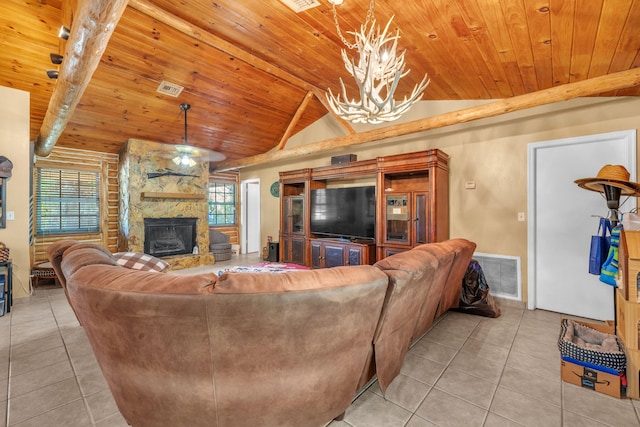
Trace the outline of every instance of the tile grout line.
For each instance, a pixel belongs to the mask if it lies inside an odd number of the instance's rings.
[[[418,404],[416,410],[412,412],[412,415],[404,426],[406,427],[413,417],[416,416],[416,412],[436,387],[437,382],[439,381],[450,366],[450,364],[461,351],[470,338],[473,332],[483,320],[474,326],[474,327],[466,338],[462,345],[455,352],[451,359],[446,363],[444,368],[434,381],[426,395]],[[447,317],[450,316],[451,311],[447,311],[445,315],[441,316],[429,329],[416,343],[427,337],[428,333]],[[451,394],[443,390],[438,390],[451,396],[460,399],[473,405],[479,407],[479,406],[473,403],[459,397]],[[433,421],[426,420],[434,425]],[[431,359],[425,358],[429,361]]]
[[[493,404],[495,397],[506,368],[507,362],[512,351],[515,340],[520,329],[526,308],[521,312],[518,322],[518,325],[515,333],[513,339],[510,344],[508,353],[497,381],[496,387],[490,400],[488,409],[482,424],[483,426],[486,424],[488,417],[491,412],[491,408]],[[502,417],[520,425],[520,423],[507,417]],[[502,416],[498,414],[497,415]]]
[[[12,344],[12,336],[13,322],[14,318],[13,313],[9,313],[10,318],[9,321],[9,340],[8,344],[9,348],[8,355],[7,381],[7,396],[6,407],[5,422],[5,426],[9,427],[10,405],[11,380],[12,354],[13,347]]]
[[[46,298],[46,302],[48,306],[53,318],[56,323],[56,328],[65,348],[65,352],[68,360],[72,368],[74,374],[74,378],[77,385],[77,376],[72,364],[64,338],[60,330],[59,325],[53,310],[49,296],[50,293],[49,290],[44,289],[42,290]],[[46,411],[32,416],[19,422],[22,423],[47,413],[48,412],[65,406],[77,400],[81,400],[79,399],[75,399],[65,403],[49,409]],[[8,388],[7,409],[7,427],[9,427],[9,423],[8,421],[10,413],[9,401],[9,397],[10,387]],[[12,329],[13,325],[13,317],[12,315],[10,326]],[[9,374],[11,370],[11,360],[10,358],[9,369]],[[10,343],[10,353],[12,353],[13,347]],[[8,383],[10,383],[10,374]],[[57,383],[64,381],[63,379]],[[80,393],[82,398],[82,393]],[[10,341],[11,343],[11,336]]]
[[[50,298],[50,294],[49,290],[46,290],[46,296],[48,305],[55,322],[57,329],[63,344],[68,361],[71,367],[72,371],[74,375],[74,379],[77,386],[80,394],[80,398],[83,402],[83,405],[89,417],[92,426],[95,426],[95,422],[93,421],[93,417],[89,409],[88,404],[84,395],[78,379],[78,374],[74,365],[71,358],[65,338],[60,329],[60,325],[58,319],[56,315]],[[76,400],[71,401],[66,403],[55,408],[49,409],[51,410],[59,408],[69,404]]]

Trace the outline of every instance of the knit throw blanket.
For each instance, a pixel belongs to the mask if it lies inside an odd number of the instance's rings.
[[[248,266],[238,266],[226,268],[217,272],[218,276],[220,276],[226,272],[258,272],[277,273],[281,273],[289,271],[300,270],[308,270],[309,267],[293,264],[270,262],[266,262]]]

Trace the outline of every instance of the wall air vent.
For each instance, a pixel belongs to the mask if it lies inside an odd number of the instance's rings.
[[[316,7],[320,5],[319,1],[315,0],[279,0],[284,4],[297,13]]]
[[[162,81],[158,87],[157,92],[165,94],[170,96],[175,97],[179,96],[182,91],[185,88],[176,84],[165,81]]]
[[[475,252],[472,258],[479,262],[490,290],[490,294],[499,297],[521,301],[522,299],[521,290],[522,286],[521,281],[521,268],[520,257],[493,254],[479,253]]]

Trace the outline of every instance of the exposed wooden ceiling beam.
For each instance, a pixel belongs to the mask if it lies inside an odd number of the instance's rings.
[[[110,39],[127,5],[127,0],[87,0],[78,2],[78,8],[73,15],[74,21],[71,27],[71,33],[65,48],[64,59],[59,70],[59,75],[39,132],[36,138],[34,150],[36,155],[44,157],[48,156],[71,118],[98,65]]]
[[[356,133],[350,123],[343,119],[334,112],[332,108],[331,108],[327,99],[326,92],[319,89],[315,89],[314,92],[316,96],[323,105],[332,116],[345,130],[348,134],[352,135]]]
[[[304,156],[342,147],[346,147],[435,129],[527,109],[538,106],[630,87],[640,85],[640,68],[632,69],[550,88],[489,103],[482,105],[435,116],[346,136],[331,139],[283,150],[273,150],[263,154],[233,161],[223,162],[217,165],[216,171],[222,171],[241,168]]]
[[[291,135],[295,127],[311,99],[314,96],[313,91],[308,91],[293,117],[287,128],[276,149],[281,150],[283,149],[287,141]]]

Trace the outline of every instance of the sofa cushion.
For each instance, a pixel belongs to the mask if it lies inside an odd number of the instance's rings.
[[[137,270],[164,272],[168,270],[170,266],[168,263],[158,258],[148,254],[133,252],[120,252],[113,255],[118,265]]]
[[[476,247],[475,243],[463,238],[457,238],[437,243],[444,247],[449,251],[453,251],[455,255],[447,280],[443,294],[436,316],[438,317],[448,310],[459,306],[462,289],[462,282]]]
[[[439,243],[430,243],[415,247],[413,250],[427,252],[434,256],[438,262],[438,267],[433,276],[429,278],[429,289],[425,300],[418,318],[412,339],[412,343],[418,341],[431,327],[434,321],[438,316],[438,312],[445,289],[451,268],[455,258],[455,252],[448,249]]]
[[[381,269],[389,278],[389,285],[383,310],[374,341],[374,350],[376,370],[380,387],[383,393],[393,379],[399,374],[412,338],[417,320],[432,284],[431,279],[438,267],[438,261],[431,253],[412,250],[396,254],[385,258],[373,265]]]
[[[61,264],[61,270],[67,284],[72,276],[79,270],[87,266],[95,267],[97,264],[103,265],[116,266],[117,264],[111,253],[104,253],[98,245],[83,245],[82,248],[71,247],[66,251],[64,252]]]

